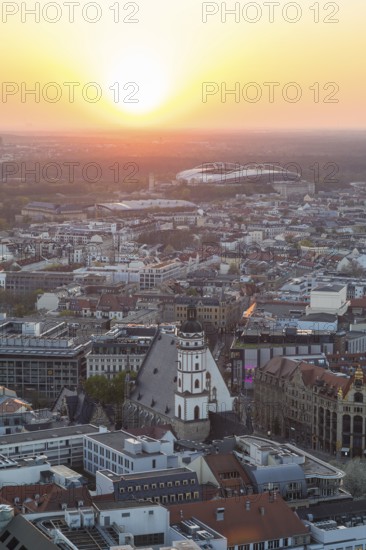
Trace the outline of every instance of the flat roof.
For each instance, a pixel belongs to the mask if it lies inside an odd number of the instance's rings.
[[[106,469],[98,471],[107,477],[116,481],[121,479],[132,480],[144,479],[145,478],[152,477],[156,478],[168,476],[174,476],[178,474],[185,474],[196,475],[196,473],[188,468],[183,467],[179,468],[166,468],[166,469],[146,471],[137,473],[119,474],[115,474],[110,470]]]
[[[82,425],[78,425],[56,428],[19,433],[15,434],[3,435],[0,436],[0,445],[15,445],[21,443],[33,442],[48,439],[55,439],[69,436],[91,434],[99,432],[99,428],[91,424],[86,424]]]
[[[136,454],[124,449],[124,441],[127,439],[133,439],[138,441],[137,438],[126,432],[122,430],[119,431],[103,433],[97,433],[89,435],[90,439],[99,443],[124,454],[131,457],[146,455],[147,456],[153,456],[162,455],[161,451],[154,452],[148,453],[144,451],[139,452]],[[149,437],[148,441],[157,441],[150,438]]]

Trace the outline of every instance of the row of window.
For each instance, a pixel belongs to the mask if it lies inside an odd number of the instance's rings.
[[[268,541],[267,546],[268,550],[273,550],[281,547],[288,547],[289,545],[289,541],[288,537],[283,539],[283,543],[281,546],[280,541],[281,543],[280,539],[277,539]],[[253,544],[253,550],[265,550],[265,542],[259,542]],[[242,545],[238,545],[237,549],[240,550],[250,550],[251,546],[251,544],[244,544]],[[234,546],[230,547],[228,547],[228,550],[235,550]],[[336,549],[339,550],[344,550],[342,549]]]
[[[167,487],[170,488],[174,486],[178,487],[182,485],[187,486],[190,481],[191,486],[196,484],[196,480],[193,478],[189,479],[191,480],[185,479],[181,481],[177,480],[173,481],[163,482],[147,484],[132,486],[128,486],[127,488],[123,487],[120,488],[120,493],[124,493],[125,491],[129,492],[145,490],[149,490],[149,488],[155,490],[159,485],[159,488],[163,488]]]
[[[170,503],[181,502],[185,500],[199,500],[199,494],[198,490],[193,492],[189,492],[176,494],[157,496],[147,498],[143,499],[147,501],[152,501],[155,503],[167,504]]]

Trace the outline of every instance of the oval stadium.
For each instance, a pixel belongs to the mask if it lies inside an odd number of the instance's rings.
[[[209,163],[204,163],[194,168],[179,172],[176,176],[177,181],[191,185],[210,184],[218,185],[223,184],[238,184],[252,182],[271,183],[281,181],[298,181],[300,178],[298,173],[290,171],[274,163],[259,164],[253,163],[242,165],[238,163],[211,162]]]

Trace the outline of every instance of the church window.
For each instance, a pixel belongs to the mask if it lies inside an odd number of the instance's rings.
[[[359,392],[358,392],[354,394],[354,402],[361,403],[363,402],[363,394]]]
[[[195,370],[199,370],[199,363],[195,363]]]
[[[199,406],[195,406],[194,411],[194,420],[199,420]]]
[[[197,378],[195,381],[195,389],[198,389],[199,387],[199,381]]]
[[[181,418],[181,405],[178,405],[178,418]]]

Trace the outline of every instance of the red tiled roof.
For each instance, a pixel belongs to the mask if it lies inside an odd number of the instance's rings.
[[[251,480],[237,459],[233,454],[219,454],[215,455],[211,454],[204,457],[203,458],[215,477],[219,485],[226,488],[231,487],[237,487],[242,479],[246,486],[252,484]],[[239,477],[222,477],[226,474],[233,473],[235,472]]]
[[[183,520],[195,518],[227,538],[228,546],[233,546],[289,537],[308,534],[307,528],[278,494],[272,503],[268,493],[253,495],[192,503],[182,503],[167,507],[170,511],[170,522],[172,526]],[[224,519],[219,521],[216,517],[216,508],[224,508]],[[250,510],[246,509],[246,501],[250,501]],[[262,514],[260,508],[264,509]]]

